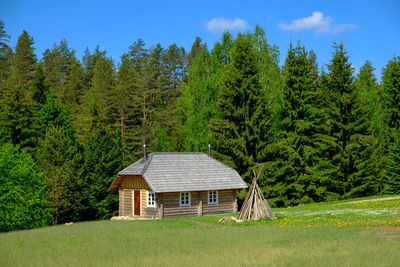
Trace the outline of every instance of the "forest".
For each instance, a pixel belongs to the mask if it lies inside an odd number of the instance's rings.
[[[400,193],[400,57],[393,56],[382,71],[382,81],[377,81],[372,63],[368,61],[355,73],[343,43],[332,43],[332,56],[328,65],[318,66],[316,53],[299,42],[290,45],[283,63],[279,63],[280,49],[269,42],[263,29],[257,26],[250,32],[233,35],[226,31],[211,49],[197,36],[189,52],[174,43],[165,48],[158,44],[148,46],[142,39],[135,40],[117,62],[98,47],[92,51],[87,48],[82,59],[77,59],[75,50],[69,47],[66,39],[43,52],[40,61],[35,53],[34,39],[27,31],[22,32],[14,49],[9,46],[10,37],[7,33],[4,21],[0,23],[0,232],[33,228],[74,221],[107,219],[118,213],[118,194],[108,194],[108,188],[119,171],[141,158],[143,141],[147,144],[148,152],[161,151],[195,151],[206,152],[208,143],[212,145],[212,156],[237,170],[247,183],[251,183],[252,172],[261,162],[264,166],[259,182],[263,193],[273,206],[279,207],[373,195]],[[239,197],[243,198],[247,192],[241,192]]]

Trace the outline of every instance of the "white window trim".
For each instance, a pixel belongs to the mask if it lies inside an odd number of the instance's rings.
[[[208,204],[211,205],[218,205],[219,203],[218,191],[216,190],[210,190],[212,191],[208,191]],[[214,202],[211,201],[210,203],[210,193],[212,192],[216,192],[216,201]]]
[[[147,207],[155,207],[156,205],[156,196],[154,192],[152,191],[147,191]],[[152,194],[154,195],[154,204],[150,204],[149,198],[151,193]]]
[[[180,192],[179,197],[180,208],[181,207],[190,207],[191,205],[191,193],[189,192]],[[188,194],[188,204],[183,204],[182,201],[182,194]]]

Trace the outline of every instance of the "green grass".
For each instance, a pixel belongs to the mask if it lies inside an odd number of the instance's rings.
[[[217,224],[218,220],[223,215],[215,216],[191,217],[144,221],[101,221],[76,223],[70,226],[61,225],[53,227],[0,234],[0,266],[32,266],[55,265],[80,266],[185,265],[228,265],[329,266],[397,266],[400,261],[400,200],[349,204],[345,202],[313,204],[298,207],[274,209],[277,219],[253,222]]]

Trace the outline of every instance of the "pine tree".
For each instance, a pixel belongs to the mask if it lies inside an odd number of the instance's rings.
[[[1,97],[1,92],[5,83],[10,75],[11,67],[12,53],[12,49],[9,47],[8,42],[10,41],[10,37],[6,32],[4,28],[4,23],[1,19],[0,22],[0,95]]]
[[[72,67],[77,61],[75,55],[75,51],[69,48],[67,42],[64,38],[59,45],[54,44],[52,50],[48,49],[44,52],[43,57],[43,62],[46,78],[51,88],[53,89],[57,96],[67,94],[63,91],[70,89],[64,85],[67,81],[71,71]]]
[[[37,61],[33,46],[34,42],[32,37],[24,30],[23,33],[19,36],[16,48],[12,60],[12,68],[9,87],[13,87],[20,86],[24,93],[26,94],[30,93],[30,90],[33,78],[35,74],[36,66],[36,61]]]
[[[92,85],[83,97],[83,111],[84,117],[82,121],[85,124],[78,127],[84,129],[85,132],[103,128],[112,121],[111,106],[110,99],[111,101],[111,94],[115,81],[115,72],[113,60],[109,58],[103,57],[97,60],[93,72],[93,77],[90,83]]]

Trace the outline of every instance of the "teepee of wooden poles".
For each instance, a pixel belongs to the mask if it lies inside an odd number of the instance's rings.
[[[254,177],[248,193],[242,206],[237,219],[242,220],[246,219],[249,220],[256,220],[267,217],[274,218],[274,214],[271,209],[267,201],[264,197],[257,183],[258,177],[261,172],[262,166],[258,175],[253,170]]]

